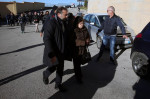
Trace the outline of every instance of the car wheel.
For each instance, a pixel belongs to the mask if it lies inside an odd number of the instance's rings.
[[[102,40],[100,36],[98,36],[96,40],[97,44],[97,47],[99,50],[102,44]]]
[[[143,78],[147,78],[149,76],[150,72],[150,65],[149,67],[150,63],[149,65],[149,60],[147,56],[145,54],[136,52],[133,57],[132,60],[132,66],[134,71],[139,77]]]

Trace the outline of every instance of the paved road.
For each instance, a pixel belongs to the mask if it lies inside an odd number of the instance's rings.
[[[142,80],[137,77],[133,71],[131,66],[130,53],[130,49],[127,50],[119,56],[117,60],[118,62],[118,66],[114,66],[109,63],[109,53],[107,50],[104,54],[100,62],[96,63],[92,61],[88,64],[82,66],[83,78],[84,84],[79,86],[76,82],[73,71],[73,66],[72,62],[65,61],[65,67],[63,81],[64,86],[69,90],[65,93],[61,93],[57,92],[54,88],[54,84],[55,72],[49,78],[51,82],[49,85],[44,85],[42,81],[42,73],[45,68],[42,64],[43,51],[44,45],[39,33],[34,33],[34,25],[27,25],[25,34],[21,34],[19,26],[9,27],[6,26],[0,27],[0,99],[92,99],[90,98],[97,99],[150,99],[150,94],[149,96],[150,88],[150,82],[148,81]],[[96,44],[90,45],[90,51],[94,60],[96,57],[99,50],[97,49]],[[40,28],[42,26],[40,23]]]

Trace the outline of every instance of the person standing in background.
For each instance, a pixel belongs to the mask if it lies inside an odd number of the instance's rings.
[[[34,12],[33,20],[35,25],[35,32],[39,32],[39,26],[38,28],[39,24],[39,19],[40,21],[39,16],[37,13],[38,12]]]
[[[19,20],[21,26],[21,30],[23,34],[25,30],[26,20],[27,22],[26,18],[22,12],[21,15],[18,20]]]
[[[18,27],[19,25],[19,19],[18,21],[19,17],[19,15],[18,13],[15,17],[15,21],[17,25]]]
[[[47,19],[49,16],[49,11],[46,11],[44,16],[42,20],[43,25],[41,31],[40,36],[42,37],[43,36],[44,28],[44,24]]]
[[[44,24],[46,20],[49,16],[49,11],[46,11],[44,16],[42,18],[42,24]]]
[[[31,12],[29,12],[28,15],[28,17],[30,25],[32,24],[32,20],[33,16]]]
[[[11,25],[15,26],[15,17],[13,13],[11,13],[10,16],[10,26],[13,26]]]
[[[40,13],[40,22],[41,20],[43,25],[43,21],[44,13],[42,10]]]
[[[45,22],[49,17],[50,19],[55,17],[56,11],[58,7],[57,6],[53,6],[52,10],[51,11],[50,15],[47,16],[46,14],[46,18],[47,17],[44,22],[45,24]],[[40,35],[42,37],[43,36],[44,28],[44,24],[43,24]]]
[[[80,7],[78,7],[78,11],[80,12]]]
[[[10,23],[10,14],[7,14],[6,17],[6,21],[8,26]]]

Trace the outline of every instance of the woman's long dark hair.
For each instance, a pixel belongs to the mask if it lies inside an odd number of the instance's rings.
[[[85,20],[80,16],[77,16],[75,19],[74,24],[74,28],[78,28],[78,24],[83,21]]]

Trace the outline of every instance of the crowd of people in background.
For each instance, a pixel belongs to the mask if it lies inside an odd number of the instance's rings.
[[[37,11],[23,12],[16,15],[15,15],[11,12],[6,15],[5,20],[6,20],[5,23],[9,26],[21,26],[21,32],[24,33],[25,31],[25,25],[30,24],[28,25],[33,25],[34,23],[35,27],[35,32],[40,32],[41,37],[43,36],[44,28],[42,27],[41,31],[39,28],[39,22],[41,21],[44,26],[44,24],[45,22],[48,17],[50,17],[50,18],[55,16],[56,10],[58,7],[56,6],[54,6],[51,11],[52,12],[47,11],[43,12],[45,11]],[[0,26],[2,25],[2,21],[1,14],[0,15]]]
[[[9,26],[21,26],[21,31],[23,34],[25,30],[25,26],[26,24],[33,25],[34,23],[35,27],[35,32],[40,32],[39,27],[38,28],[40,20],[41,21],[43,25],[45,21],[49,15],[49,11],[46,11],[45,14],[42,10],[41,12],[36,11],[34,12],[24,12],[16,15],[15,16],[12,12],[6,15],[6,24]],[[1,15],[0,17],[0,22],[1,20]]]

